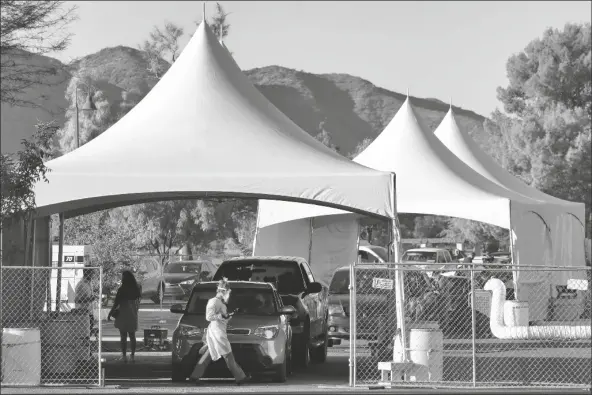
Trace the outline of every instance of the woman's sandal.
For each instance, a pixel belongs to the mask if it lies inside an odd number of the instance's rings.
[[[239,380],[236,381],[236,385],[239,386],[250,381],[251,381],[252,377],[251,375],[246,375],[243,379]]]

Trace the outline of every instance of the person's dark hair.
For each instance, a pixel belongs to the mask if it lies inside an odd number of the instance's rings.
[[[84,270],[83,268],[83,278],[86,279],[92,279],[93,273],[93,271],[94,270],[85,268]]]
[[[135,278],[135,277],[131,271],[126,270],[122,272],[122,281],[120,291],[128,299],[135,299],[140,297],[141,293],[140,288]]]

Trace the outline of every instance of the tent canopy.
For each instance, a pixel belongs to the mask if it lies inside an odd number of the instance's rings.
[[[439,140],[456,156],[466,164],[484,177],[510,190],[535,200],[555,205],[562,207],[565,212],[574,215],[583,225],[585,218],[585,204],[563,200],[547,194],[524,183],[504,169],[492,158],[482,150],[466,131],[459,128],[454,118],[454,114],[451,107],[448,112],[434,133]]]
[[[422,120],[416,116],[408,98],[385,129],[354,161],[374,169],[396,173],[397,189],[397,212],[406,213],[417,213],[465,218],[495,225],[509,229],[511,220],[510,215],[510,201],[523,212],[529,210],[540,214],[545,208],[540,202],[511,191],[485,178],[465,164],[452,153],[422,124]],[[346,214],[342,211],[286,202],[276,202],[266,201],[260,202],[259,221],[260,227],[285,221],[316,216]]]
[[[390,173],[373,170],[352,162],[331,151],[300,128],[266,99],[241,71],[229,53],[215,37],[206,23],[202,23],[178,59],[148,95],[117,123],[87,144],[46,164],[50,171],[47,176],[49,183],[38,182],[35,187],[38,217],[60,212],[72,216],[107,208],[150,201],[218,196],[257,197],[313,203],[391,219],[395,216],[394,201],[394,176]]]

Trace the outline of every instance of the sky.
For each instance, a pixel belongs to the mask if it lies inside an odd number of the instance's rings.
[[[278,1],[220,1],[221,6],[229,13],[230,33],[225,43],[243,70],[271,65],[277,65],[313,73],[346,73],[363,78],[380,87],[403,93],[408,89],[411,96],[439,99],[488,117],[500,104],[496,97],[496,87],[507,85],[506,62],[511,55],[521,51],[532,40],[541,36],[547,27],[562,29],[567,22],[590,22],[592,9],[590,1],[501,1],[497,2],[469,1],[410,2],[396,1],[318,1],[300,2]],[[202,19],[203,2],[192,1],[67,1],[78,6],[78,20],[70,24],[69,31],[74,34],[69,48],[61,53],[49,55],[64,61],[94,53],[104,48],[123,45],[135,48],[146,39],[155,25],[163,26],[166,20],[184,28],[186,33],[193,33],[196,22]],[[210,18],[215,12],[215,2],[206,2],[206,13]],[[185,34],[181,42],[182,47],[189,41],[189,34]]]

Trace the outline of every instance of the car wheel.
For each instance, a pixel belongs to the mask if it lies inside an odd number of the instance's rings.
[[[294,352],[295,361],[296,365],[302,368],[307,368],[310,363],[310,346],[309,348],[310,333],[308,321],[305,325],[303,333],[298,342],[296,342],[296,346]]]
[[[177,363],[173,363],[172,365],[171,374],[171,381],[174,382],[185,382],[186,378],[184,370],[183,365]]]
[[[324,333],[324,339],[323,343],[319,346],[311,350],[311,360],[316,363],[323,363],[325,362],[327,358],[328,348],[328,335],[327,330],[325,330]],[[326,325],[325,328],[326,329]]]
[[[273,381],[278,383],[282,383],[286,382],[288,374],[288,355],[286,355],[282,364],[278,367],[274,376],[274,380]]]

